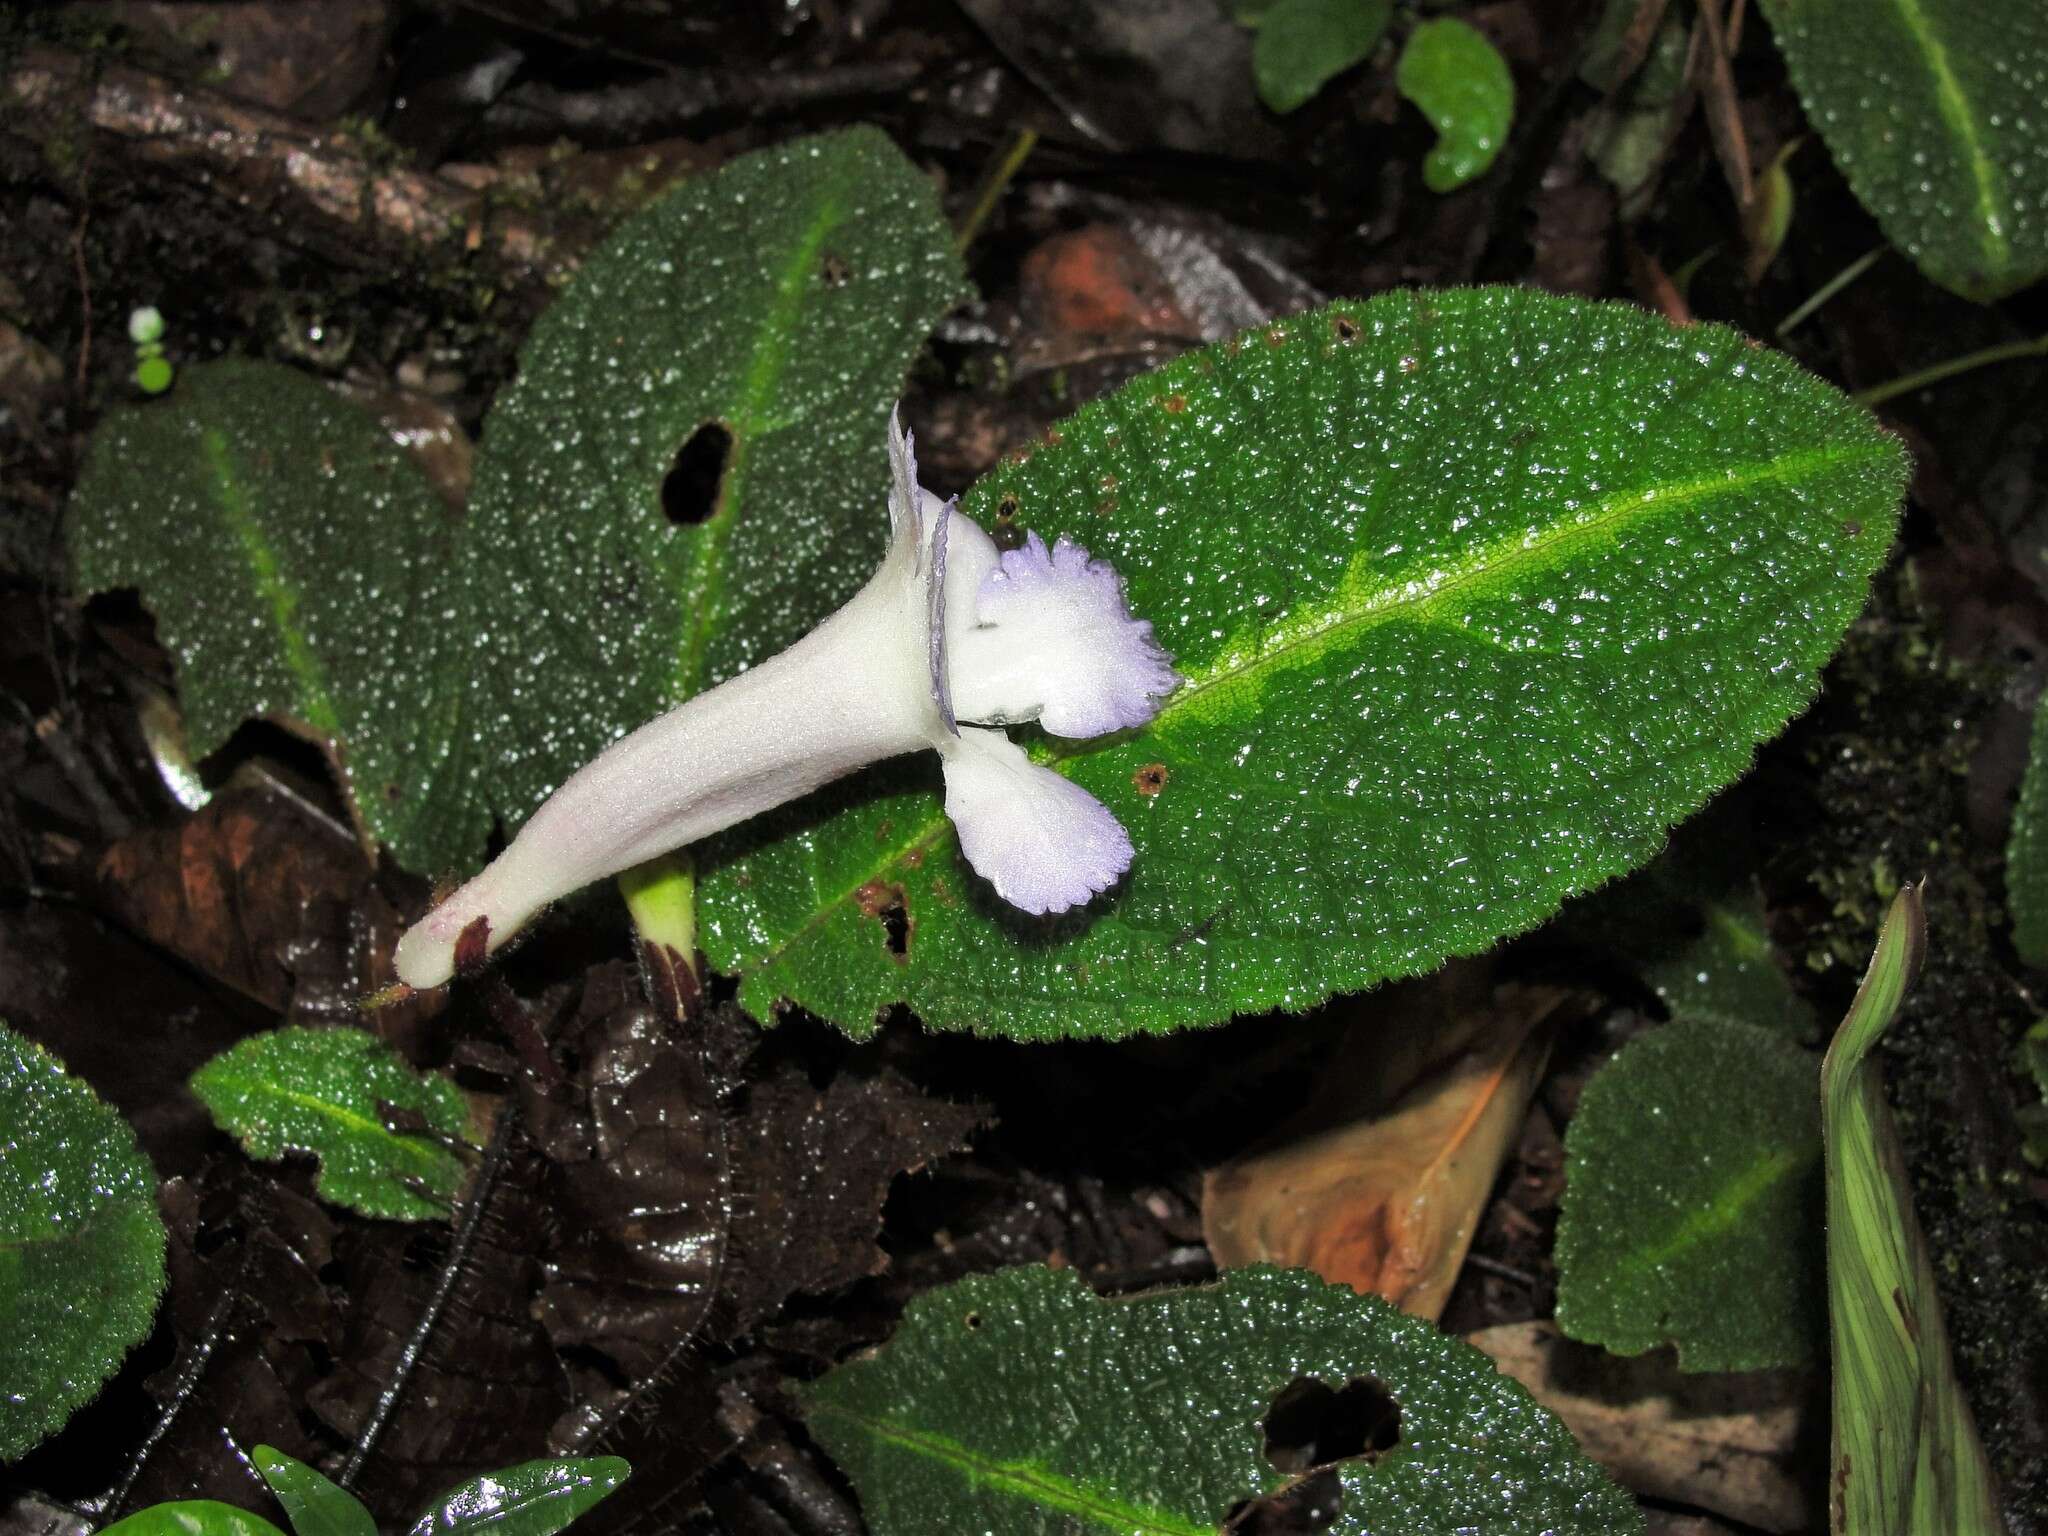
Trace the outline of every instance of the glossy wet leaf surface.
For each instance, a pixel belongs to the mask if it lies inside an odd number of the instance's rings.
[[[221,1128],[238,1137],[251,1157],[276,1160],[289,1152],[314,1154],[321,1164],[317,1187],[322,1197],[372,1216],[402,1220],[428,1220],[445,1216],[464,1175],[465,1163],[441,1138],[460,1141],[466,1132],[468,1110],[461,1091],[446,1077],[416,1071],[376,1037],[360,1029],[291,1027],[246,1039],[194,1073],[191,1086]],[[407,1115],[417,1117],[422,1129],[401,1128]]]
[[[1879,1063],[1872,1055],[1919,973],[1928,939],[1921,891],[1908,884],[1892,902],[1862,984],[1827,1053],[1822,1078],[1826,1179],[1827,1281],[1833,1352],[1832,1462],[1829,1479],[1832,1529],[1876,1536],[1973,1536],[2004,1531],[1995,1484],[1957,1375],[1937,1291],[1935,1258],[1920,1227]]]
[[[81,594],[137,587],[178,667],[179,698],[193,755],[212,754],[246,718],[273,718],[315,739],[331,753],[361,825],[409,868],[451,868],[479,844],[489,827],[479,808],[446,798],[459,697],[469,678],[472,629],[459,557],[460,526],[407,454],[369,416],[303,373],[275,364],[229,359],[181,371],[176,391],[159,402],[115,409],[95,433],[69,513],[68,532],[76,585]]]
[[[275,1524],[235,1505],[213,1500],[183,1500],[152,1505],[103,1528],[103,1536],[286,1536]]]
[[[255,1466],[287,1514],[295,1536],[377,1536],[376,1522],[362,1502],[312,1467],[269,1446],[258,1445],[251,1454]]]
[[[1849,184],[1891,240],[1933,280],[1966,297],[1991,300],[2048,276],[2048,205],[2041,196],[2048,166],[2048,8],[2000,0],[1763,0],[1762,6],[1811,120]]]
[[[1566,1186],[1556,1244],[1559,1325],[1569,1336],[1625,1355],[1676,1344],[1681,1368],[1693,1371],[1741,1371],[1802,1364],[1817,1350],[1821,1304],[1819,1105],[1815,1056],[1765,1029],[1733,1023],[1679,1022],[1634,1040],[1588,1084],[1566,1136]]]
[[[1390,0],[1280,0],[1257,13],[1258,34],[1253,47],[1253,75],[1261,99],[1273,112],[1286,113],[1300,108],[1334,77],[1366,59],[1383,35],[1393,15]]]
[[[1397,84],[1402,94],[1415,104],[1435,127],[1440,138],[1424,161],[1423,180],[1433,192],[1451,192],[1486,172],[1505,145],[1514,107],[1514,82],[1505,60],[1481,32],[1452,16],[1423,21],[1410,35],[1397,66]]]
[[[603,1500],[627,1480],[631,1468],[618,1456],[531,1461],[474,1479],[446,1493],[411,1526],[409,1536],[553,1536]]]
[[[500,397],[487,424],[468,518],[484,619],[476,658],[483,689],[467,718],[486,746],[471,787],[513,825],[610,740],[793,642],[870,576],[886,542],[886,420],[935,321],[964,294],[964,279],[930,182],[877,130],[853,129],[748,155],[675,191],[621,227],[532,328],[516,380]],[[693,442],[691,471],[671,480],[680,453]]]
[[[1398,1407],[1398,1443],[1374,1456],[1341,1461],[1342,1513],[1328,1529],[1340,1536],[1386,1531],[1435,1536],[1481,1527],[1493,1536],[1641,1531],[1634,1503],[1581,1454],[1561,1426],[1477,1352],[1380,1302],[1298,1271],[1257,1268],[1229,1272],[1216,1285],[1103,1301],[1073,1272],[1032,1267],[978,1276],[915,1299],[893,1339],[873,1355],[846,1363],[804,1393],[811,1429],[854,1483],[875,1536],[946,1530],[992,1533],[1143,1532],[1150,1536],[1211,1536],[1236,1504],[1287,1481],[1266,1458],[1261,1423],[1276,1396],[1300,1376],[1336,1389],[1355,1378],[1373,1377]]]
[[[18,1459],[95,1395],[129,1350],[149,1332],[165,1278],[165,1230],[156,1205],[156,1177],[127,1123],[40,1047],[0,1024],[0,1461]]]
[[[1088,908],[1056,919],[1027,919],[1002,906],[960,861],[929,764],[887,767],[703,846],[700,936],[714,966],[742,976],[742,1002],[760,1016],[787,998],[858,1033],[900,1000],[931,1025],[1027,1037],[1131,1033],[1310,1005],[1330,993],[1425,970],[1546,918],[1563,899],[1639,864],[1806,702],[1890,544],[1906,464],[1898,444],[1834,390],[1732,331],[1506,288],[1390,295],[1310,313],[1187,356],[1079,412],[1023,462],[1002,465],[964,499],[970,515],[1071,537],[1112,562],[1188,681],[1144,730],[1039,749],[1121,816],[1138,851],[1130,875]]]

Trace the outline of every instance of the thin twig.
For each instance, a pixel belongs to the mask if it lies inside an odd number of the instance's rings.
[[[217,1298],[197,1339],[193,1354],[173,1385],[169,1399],[146,1437],[131,1458],[119,1482],[100,1500],[97,1515],[103,1523],[116,1519],[153,1452],[169,1432],[209,1366],[233,1305],[243,1296],[248,1266],[246,1246],[242,1268],[233,1284],[224,1288]]]
[[[1700,87],[1710,139],[1739,210],[1747,214],[1755,195],[1755,181],[1730,63],[1719,0],[1698,0],[1697,20],[1706,42],[1700,57],[1706,75]]]
[[[352,1488],[387,1427],[452,1296],[462,1270],[466,1267],[507,1155],[518,1111],[509,1096],[498,1110],[491,1139],[479,1163],[433,1293],[398,1358],[391,1379],[383,1388],[337,1480],[342,1488]]]
[[[484,132],[501,136],[572,135],[580,143],[607,142],[634,144],[673,134],[711,114],[767,111],[832,101],[901,95],[925,75],[925,66],[915,59],[883,59],[805,70],[768,71],[746,76],[719,69],[672,69],[645,80],[615,84],[592,90],[563,90],[534,81],[518,85],[484,110],[481,121]]]
[[[1901,395],[1979,368],[2004,362],[2033,358],[2048,358],[2048,334],[2030,340],[1996,345],[1941,362],[1903,376],[1888,383],[1858,392],[1853,398],[1862,404],[1873,407]]]
[[[1021,126],[1012,132],[1001,154],[991,165],[978,190],[975,202],[956,230],[954,243],[956,252],[965,255],[1006,191],[1038,143],[1039,135],[1035,129]]]
[[[83,126],[120,145],[126,159],[154,171],[180,176],[258,217],[277,217],[339,262],[386,271],[394,255],[416,262],[424,251],[462,259],[477,253],[514,281],[544,279],[567,265],[551,229],[532,216],[492,208],[481,194],[425,172],[372,164],[348,134],[318,131],[282,114],[123,65],[100,66],[62,50],[38,48],[23,54],[0,80],[0,103],[12,108],[10,124],[54,143],[71,143]]]
[[[1888,247],[1880,244],[1842,269],[1799,305],[1776,327],[1775,334],[1781,339],[1868,271]]]

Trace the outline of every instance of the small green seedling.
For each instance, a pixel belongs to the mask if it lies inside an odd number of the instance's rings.
[[[137,366],[133,376],[135,383],[146,393],[157,396],[168,390],[173,382],[174,370],[162,345],[165,323],[159,310],[153,306],[141,306],[131,312],[128,322],[129,335],[136,348]]]

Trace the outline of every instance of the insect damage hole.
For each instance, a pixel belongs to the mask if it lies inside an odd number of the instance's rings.
[[[1275,1469],[1289,1475],[1352,1458],[1375,1459],[1399,1444],[1401,1421],[1400,1405],[1382,1382],[1369,1375],[1353,1378],[1336,1390],[1317,1378],[1297,1378],[1276,1394],[1263,1420],[1266,1458]]]
[[[1343,1513],[1342,1484],[1335,1468],[1320,1468],[1258,1498],[1241,1501],[1230,1510],[1221,1528],[1223,1536],[1298,1536],[1327,1529],[1336,1523]]]
[[[876,919],[882,924],[884,948],[899,964],[907,962],[912,926],[908,911],[905,891],[900,884],[878,880],[867,881],[856,893],[857,905],[864,916]]]
[[[722,422],[708,422],[700,426],[680,448],[660,490],[663,514],[672,526],[693,526],[703,524],[718,510],[723,481],[733,445],[732,433]]]

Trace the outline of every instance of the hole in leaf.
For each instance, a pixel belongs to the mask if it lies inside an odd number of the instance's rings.
[[[1276,1394],[1264,1419],[1266,1459],[1280,1472],[1291,1474],[1353,1458],[1375,1459],[1400,1443],[1400,1407],[1386,1387],[1374,1377],[1363,1375],[1336,1389],[1315,1378],[1298,1378]]]
[[[862,913],[879,921],[884,929],[884,948],[900,963],[907,961],[912,926],[908,911],[905,892],[900,884],[872,879],[856,891],[856,900]]]
[[[978,1330],[982,1325],[983,1320],[981,1314],[977,1312],[968,1312],[963,1319],[964,1325],[970,1330]]]
[[[1342,1514],[1342,1488],[1340,1476],[1334,1468],[1320,1468],[1262,1497],[1242,1501],[1232,1508],[1221,1530],[1228,1536],[1304,1536],[1329,1529]]]
[[[719,494],[732,446],[732,433],[722,423],[710,422],[700,426],[682,446],[661,486],[661,501],[664,517],[674,526],[692,526],[704,523],[717,511]]]

